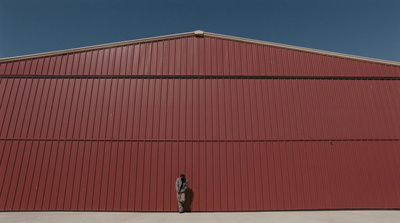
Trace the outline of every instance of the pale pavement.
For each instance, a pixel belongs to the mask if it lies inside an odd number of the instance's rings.
[[[155,212],[46,212],[42,211],[38,212],[0,212],[0,222],[5,223],[14,222],[12,223],[29,222],[46,223],[55,222],[59,223],[74,222],[92,223],[111,222],[119,223],[138,222],[154,223],[158,222],[166,223],[170,222],[177,223],[194,223],[199,222],[216,223],[227,222],[231,223],[256,222],[261,222],[266,223],[270,222],[301,223],[319,223],[323,222],[346,223],[400,223],[400,210],[378,210],[376,211],[289,211],[267,212],[195,212],[182,214],[170,212],[165,213]]]

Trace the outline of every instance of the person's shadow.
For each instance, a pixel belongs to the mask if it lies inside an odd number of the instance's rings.
[[[184,211],[187,212],[191,212],[191,205],[193,200],[194,194],[192,189],[191,188],[187,188],[185,196]]]

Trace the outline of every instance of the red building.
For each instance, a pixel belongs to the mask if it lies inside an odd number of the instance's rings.
[[[196,211],[297,210],[314,209],[400,209],[400,63],[366,58],[197,31],[187,33],[4,59],[0,59],[0,210],[104,210],[127,211],[177,211],[174,183],[180,173],[186,173],[191,187],[191,210]]]

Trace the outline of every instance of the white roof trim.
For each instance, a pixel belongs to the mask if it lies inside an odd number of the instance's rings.
[[[22,60],[32,59],[44,57],[63,55],[68,54],[81,52],[93,50],[103,49],[122,46],[129,45],[158,41],[163,40],[173,39],[186,37],[193,36],[193,32],[188,32],[186,33],[174,34],[148,38],[139,39],[126,41],[117,42],[105,44],[96,45],[85,47],[74,48],[70,49],[54,51],[42,53],[25,55],[21,56],[12,57],[4,58],[0,58],[0,63],[6,62],[10,62]]]
[[[312,53],[337,57],[356,60],[390,65],[399,66],[400,66],[400,62],[391,61],[371,58],[351,55],[347,54],[333,52],[302,47],[295,46],[264,41],[250,39],[225,35],[205,32],[204,36],[217,38],[226,39],[248,43],[271,46],[288,49]]]
[[[115,47],[135,44],[158,41],[164,40],[181,38],[193,36],[202,37],[207,37],[223,39],[242,42],[247,43],[255,44],[264,45],[306,52],[342,58],[355,60],[396,66],[400,66],[400,62],[390,61],[346,54],[327,51],[295,46],[264,41],[244,38],[212,33],[208,32],[204,32],[200,30],[195,30],[197,31],[177,34],[167,35],[149,38],[118,42],[91,46],[64,50],[55,51],[43,53],[20,56],[5,58],[0,59],[0,63],[31,59],[52,56],[68,54],[86,51]]]

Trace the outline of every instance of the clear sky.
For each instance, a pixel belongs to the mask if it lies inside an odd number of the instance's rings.
[[[214,0],[112,0],[108,1],[100,0],[0,0],[0,58],[59,50],[127,40],[193,31],[199,29],[204,31],[311,48],[394,61],[400,61],[400,0],[255,0],[230,1]]]

